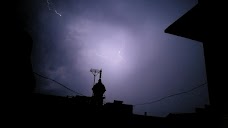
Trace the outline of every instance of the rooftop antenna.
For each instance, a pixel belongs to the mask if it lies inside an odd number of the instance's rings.
[[[99,73],[100,73],[100,75],[99,79],[101,79],[102,72],[102,68]]]
[[[101,79],[101,74],[102,70],[96,69],[90,69],[90,73],[91,71],[94,76],[94,86],[95,84],[95,78],[100,72],[100,77]]]

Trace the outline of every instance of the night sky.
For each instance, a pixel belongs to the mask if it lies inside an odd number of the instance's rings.
[[[31,57],[34,71],[42,75],[58,81],[69,88],[86,96],[92,96],[93,76],[89,69],[93,68],[103,70],[102,81],[106,88],[105,97],[105,102],[113,102],[113,100],[121,100],[125,103],[134,105],[157,100],[167,96],[189,90],[202,84],[207,82],[205,68],[205,64],[202,43],[188,39],[164,33],[165,29],[194,6],[198,0],[98,0],[25,0],[18,9],[18,17],[24,22],[25,28],[33,38],[33,48]],[[146,111],[148,115],[157,116],[165,116],[169,113],[194,112],[195,107],[204,107],[205,104],[209,104],[207,87],[206,85],[188,93],[168,98],[156,103],[134,106],[134,113],[143,115]],[[35,92],[54,95],[69,96],[75,96],[76,94],[57,84],[52,81],[36,76],[36,80],[37,84]]]

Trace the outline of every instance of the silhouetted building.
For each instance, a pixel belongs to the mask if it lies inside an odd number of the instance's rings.
[[[214,122],[213,118],[210,116],[211,106],[207,105],[206,104],[204,108],[197,108],[196,107],[195,112],[191,113],[171,113],[167,115],[166,120],[168,122],[166,122],[168,126],[177,128],[190,127],[188,128],[199,127],[205,127],[212,126],[210,122]]]
[[[199,0],[197,5],[177,20],[166,29],[165,28],[165,32],[168,33],[183,37],[202,42],[204,47],[204,53],[206,68],[209,95],[210,103],[211,107],[210,112],[214,118],[213,120],[214,124],[218,124],[223,117],[225,112],[227,116],[228,109],[227,111],[227,100],[222,100],[225,96],[225,90],[224,84],[226,81],[225,75],[220,75],[226,73],[224,70],[227,66],[225,65],[225,61],[224,57],[226,57],[224,51],[227,51],[227,47],[225,43],[222,43],[222,37],[221,30],[218,30],[218,28],[222,28],[225,24],[221,20],[223,16],[221,11],[216,6],[218,2],[213,1]]]
[[[5,49],[4,54],[3,53],[4,58],[2,62],[4,66],[3,75],[3,80],[6,82],[3,82],[5,86],[2,87],[6,88],[1,90],[6,90],[2,93],[6,93],[5,101],[12,103],[22,104],[22,102],[24,102],[23,104],[27,103],[27,100],[30,101],[29,99],[35,88],[35,78],[33,72],[32,64],[31,60],[31,56],[33,44],[33,40],[28,31],[26,31],[23,25],[16,20],[15,19],[11,26],[15,27],[13,29],[9,28],[7,29],[9,30],[3,33],[7,33],[6,34],[4,42],[4,46],[3,48]],[[13,98],[14,102],[10,102]]]
[[[133,113],[133,105],[123,104],[123,101],[119,101],[115,100],[114,101],[113,103],[106,103],[104,106],[104,110],[109,114],[123,116],[132,115]]]
[[[93,104],[97,105],[98,106],[102,106],[103,104],[103,100],[105,97],[103,95],[106,90],[104,85],[101,80],[102,71],[100,71],[100,77],[98,81],[99,82],[95,84],[92,89],[93,93],[92,100]]]

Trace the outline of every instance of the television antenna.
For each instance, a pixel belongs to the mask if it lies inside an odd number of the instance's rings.
[[[101,74],[102,70],[96,69],[92,69],[91,67],[90,71],[94,76],[94,86],[95,84],[95,78],[100,72],[100,77],[101,79]]]

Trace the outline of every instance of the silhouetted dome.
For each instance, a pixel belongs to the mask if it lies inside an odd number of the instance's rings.
[[[101,97],[106,90],[105,87],[101,81],[101,79],[99,79],[98,83],[95,84],[92,89],[95,96],[101,95]]]

